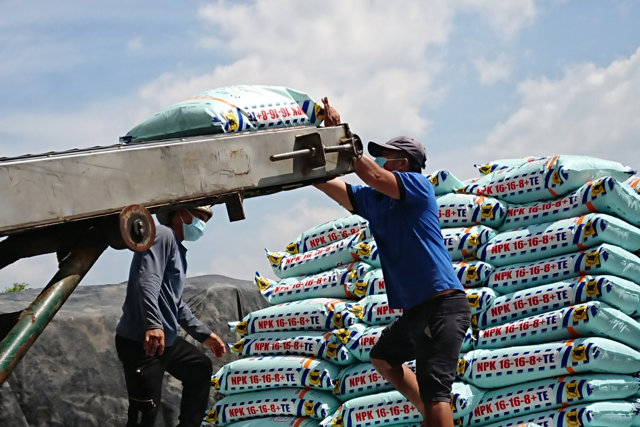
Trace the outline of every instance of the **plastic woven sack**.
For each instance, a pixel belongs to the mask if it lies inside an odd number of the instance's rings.
[[[338,378],[339,370],[338,365],[319,359],[296,356],[262,356],[239,359],[226,364],[213,375],[211,381],[213,388],[224,394],[231,394],[249,391],[287,387],[309,388],[332,391],[333,387],[333,381]]]
[[[487,390],[472,412],[461,420],[465,426],[480,426],[488,423],[551,409],[559,408],[586,402],[601,401],[628,398],[640,391],[640,380],[632,376],[612,374],[589,374],[583,375],[566,376],[540,380],[494,390]]]
[[[541,200],[551,200],[566,195],[592,180],[607,176],[611,176],[619,181],[624,181],[633,175],[636,171],[617,162],[584,156],[560,155],[527,162],[521,165],[495,171],[482,177],[473,184],[462,188],[462,192],[499,198],[509,203],[526,203]]]
[[[227,424],[227,427],[318,427],[318,420],[308,417],[278,416],[274,416],[272,417],[262,417],[244,420],[233,423]],[[202,425],[215,425],[206,422]]]
[[[472,316],[477,316],[483,313],[488,309],[492,307],[494,303],[494,301],[497,297],[495,291],[489,288],[482,287],[480,288],[469,288],[465,289],[466,294],[471,310]]]
[[[494,269],[485,284],[500,293],[505,294],[585,274],[600,275],[610,274],[636,282],[640,276],[640,258],[621,248],[607,244],[603,244],[595,248],[575,253],[553,257],[529,263],[520,263]]]
[[[121,142],[134,142],[201,135],[298,126],[318,126],[324,118],[324,109],[307,95],[289,88],[275,86],[237,85],[209,90],[165,108],[136,126],[121,138]]]
[[[504,230],[579,216],[592,212],[598,212],[610,214],[620,218],[636,226],[640,226],[640,196],[633,191],[629,186],[619,182],[611,177],[605,177],[586,184],[574,192],[568,195],[553,201],[535,202],[524,204],[510,204],[502,228]]]
[[[308,330],[314,330],[325,331],[330,329],[348,327],[357,322],[357,317],[349,311],[350,304],[348,300],[332,298],[312,298],[310,299],[288,302],[268,307],[249,313],[239,322],[230,322],[229,324],[233,332],[243,335],[262,332]]]
[[[362,279],[355,282],[353,289],[351,291],[356,297],[361,298],[370,295],[377,295],[386,294],[385,280],[381,268],[373,268],[366,273]]]
[[[625,181],[636,193],[640,194],[640,177],[638,176],[632,176],[626,181]]]
[[[474,259],[478,248],[490,241],[496,234],[495,230],[485,226],[471,226],[473,227],[449,228],[443,228],[442,233],[445,246],[451,256],[453,261],[460,261],[464,259]]]
[[[588,302],[528,317],[500,325],[486,328],[479,331],[475,348],[500,348],[520,345],[535,344],[578,337],[597,336],[611,339],[625,344],[640,351],[640,325],[632,318],[602,302]]]
[[[269,303],[274,304],[318,297],[335,298],[357,298],[353,293],[355,282],[361,280],[370,267],[367,263],[357,262],[343,267],[339,267],[310,276],[286,278],[279,281],[273,281],[257,273],[255,277],[254,282],[263,296]]]
[[[330,392],[317,390],[293,388],[256,391],[229,395],[216,402],[206,415],[205,420],[220,426],[226,425],[232,422],[236,422],[253,418],[269,416],[295,416],[299,417],[306,416],[317,419],[323,419],[335,411],[340,403]]]
[[[484,225],[493,228],[497,228],[501,226],[507,214],[507,204],[494,198],[474,195],[470,194],[447,194],[437,198],[439,209],[439,221],[441,228],[462,227],[468,227],[474,225]]]
[[[463,183],[450,172],[447,170],[437,170],[427,175],[426,175],[433,186],[434,187],[435,195],[438,196],[449,193],[452,193],[459,188],[463,186]]]
[[[327,332],[309,331],[269,332],[251,334],[230,345],[231,351],[242,356],[294,355],[322,358],[338,365],[347,365],[358,361],[347,348],[347,344],[352,335],[360,331],[352,331],[345,329],[338,329]]]
[[[365,297],[350,307],[349,310],[357,316],[360,320],[368,325],[385,325],[390,323],[394,320],[402,315],[403,309],[393,309],[389,307],[387,296],[383,294],[384,295],[373,295]]]
[[[461,262],[453,262],[454,271],[461,283],[465,287],[477,287],[482,286],[488,280],[491,275],[493,268],[490,264],[482,261],[465,261]]]
[[[477,251],[477,257],[497,267],[520,262],[527,262],[567,253],[574,252],[606,243],[617,245],[628,251],[633,252],[640,250],[640,228],[631,225],[624,221],[607,214],[589,214],[579,217],[520,228],[498,234]]]
[[[358,215],[350,215],[345,217],[339,218],[311,228],[300,234],[294,241],[287,245],[286,252],[293,254],[301,253],[327,246],[338,241],[349,237],[359,232],[364,228],[368,226],[368,221]]]
[[[530,381],[570,374],[593,372],[603,373],[633,374],[640,371],[640,353],[624,344],[605,338],[577,338],[579,339],[532,345],[526,345],[490,350],[482,349],[470,351],[462,356],[458,364],[458,376],[464,381],[482,388],[499,388]]]
[[[353,252],[352,243],[357,240],[359,235],[355,235],[320,248],[306,252],[297,254],[290,254],[286,252],[271,252],[265,249],[267,258],[271,265],[273,272],[281,279],[292,277],[307,276],[328,270],[336,267],[350,264],[355,261],[359,261],[358,256]]]
[[[385,326],[369,326],[367,327],[361,324],[356,324],[349,328],[351,332],[350,338],[347,343],[348,350],[361,362],[369,362],[370,360],[369,354],[379,338],[381,333]]]
[[[542,426],[593,427],[611,427],[634,426],[638,425],[637,414],[639,410],[639,406],[632,402],[627,402],[619,400],[587,403],[569,406],[564,408],[539,412],[523,416],[519,416],[488,425],[490,427],[511,427],[522,426],[530,423]]]
[[[628,315],[633,316],[640,313],[640,286],[630,281],[613,276],[605,275],[603,276],[581,276],[496,297],[488,309],[475,316],[474,324],[481,328],[500,324],[564,307],[589,301],[602,301]]]
[[[346,401],[356,397],[377,393],[384,391],[390,390],[394,387],[368,362],[363,362],[348,366],[342,369],[335,382],[333,392],[342,401]],[[415,361],[411,361],[404,363],[415,372]]]
[[[482,175],[487,175],[495,171],[506,169],[514,167],[517,167],[529,162],[541,160],[546,159],[546,157],[523,157],[525,158],[504,159],[500,159],[496,160],[483,164],[474,164],[474,165]]]

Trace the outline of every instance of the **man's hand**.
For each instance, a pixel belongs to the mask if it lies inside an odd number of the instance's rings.
[[[222,340],[216,334],[212,332],[209,337],[207,337],[203,343],[205,345],[214,353],[217,358],[222,357],[226,352],[226,347]]]
[[[340,115],[336,109],[329,104],[328,96],[321,99],[322,103],[323,101],[325,113],[324,124],[327,127],[335,126],[341,123]]]
[[[146,354],[150,356],[156,355],[156,351],[160,355],[164,354],[165,346],[165,335],[163,329],[148,329],[145,334],[145,339],[143,347]]]

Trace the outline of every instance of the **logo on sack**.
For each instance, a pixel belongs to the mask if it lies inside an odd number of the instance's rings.
[[[211,380],[211,387],[212,387],[217,390],[221,389],[220,388],[220,378],[216,377],[212,377]]]
[[[240,340],[231,346],[232,351],[233,351],[240,354],[241,353],[242,353],[244,346],[244,340]]]
[[[565,384],[565,391],[568,399],[580,399],[583,397],[582,396],[580,392],[579,386],[577,382],[572,382]]]
[[[246,321],[240,321],[235,327],[235,331],[241,335],[247,334],[248,330],[248,322]]]
[[[310,371],[309,375],[309,379],[310,385],[320,386],[321,384],[321,373],[318,371]]]
[[[481,219],[494,219],[494,206],[492,205],[481,206]]]
[[[552,185],[559,185],[563,183],[563,181],[559,172],[560,171],[554,171],[552,175]]]
[[[587,307],[585,306],[579,306],[574,309],[573,314],[573,322],[575,323],[588,320],[588,314]]]
[[[476,234],[470,234],[468,239],[469,245],[470,246],[478,246],[480,243],[480,235]]]
[[[317,121],[324,120],[325,116],[325,111],[322,106],[318,105],[319,104],[314,104],[315,110],[316,119]]]
[[[309,401],[305,402],[304,403],[304,410],[306,415],[311,416],[315,415],[315,406],[313,402],[307,402]]]
[[[332,420],[332,427],[344,427],[344,423],[342,414]]]
[[[584,236],[587,237],[597,236],[596,230],[596,228],[594,226],[593,221],[589,221],[585,224],[584,229]]]
[[[592,185],[592,190],[591,188],[592,193],[592,197],[598,196],[598,195],[607,193],[603,181],[598,181]]]
[[[487,164],[480,166],[478,169],[481,174],[486,175],[492,172],[493,170],[493,166],[489,164]]]
[[[258,277],[256,280],[256,285],[257,285],[260,292],[263,292],[270,287],[270,283],[267,278],[262,277]]]
[[[357,254],[360,258],[361,257],[367,258],[371,256],[371,251],[372,245],[365,243],[361,243],[358,245]]]
[[[228,123],[228,126],[227,130],[230,131],[234,131],[238,130],[239,126],[239,124],[238,117],[233,113],[228,113],[224,115],[224,116]]]
[[[585,266],[588,267],[599,267],[600,265],[600,260],[599,251],[597,250],[586,254],[585,259]]]
[[[327,357],[335,359],[337,359],[337,355],[338,345],[335,343],[328,343],[327,348]]]
[[[585,287],[586,289],[586,293],[587,297],[592,297],[599,296],[600,294],[600,290],[598,286],[598,281],[596,280],[591,280],[586,283]]]
[[[457,366],[457,373],[460,375],[464,375],[468,366],[468,362],[464,359],[459,359]]]
[[[367,292],[368,288],[368,283],[363,281],[358,281],[360,282],[356,282],[354,292],[356,296],[361,297],[365,296]]]
[[[572,409],[574,410],[567,411],[565,415],[566,422],[569,427],[578,427],[582,426],[582,424],[580,420],[578,410],[576,409]]]
[[[585,362],[588,360],[587,356],[586,347],[583,345],[579,345],[577,346],[572,348],[572,362],[575,363],[581,362]]]
[[[472,308],[479,308],[480,306],[480,296],[477,294],[467,294],[467,298],[470,306]]]
[[[340,393],[340,389],[341,381],[340,379],[335,379],[334,382],[333,393],[338,394]]]
[[[474,265],[469,265],[466,270],[466,280],[468,281],[472,281],[479,280],[478,271],[478,267]]]
[[[339,339],[341,343],[346,345],[348,342],[350,337],[350,333],[348,329],[341,328],[336,331],[335,336]]]
[[[363,319],[364,315],[364,307],[360,305],[352,305],[349,310],[359,319]]]
[[[433,186],[437,186],[438,184],[438,178],[437,174],[435,174],[431,176],[430,175],[429,180]]]
[[[284,256],[280,254],[269,254],[268,257],[269,260],[273,266],[280,266],[282,260]]]
[[[205,418],[208,422],[214,423],[214,424],[218,422],[218,412],[216,408],[212,408],[207,414]]]
[[[335,312],[333,316],[333,322],[334,326],[338,328],[342,328],[344,326],[343,323],[343,314],[338,312]]]
[[[296,242],[293,242],[286,246],[286,252],[292,254],[298,254],[299,250],[298,245]]]

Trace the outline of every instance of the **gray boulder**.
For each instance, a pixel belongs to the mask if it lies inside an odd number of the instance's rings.
[[[127,398],[123,373],[115,350],[114,333],[126,292],[126,284],[96,286],[81,286],[77,288],[16,367],[0,390],[0,426],[23,426],[122,426],[126,424]],[[184,298],[196,315],[207,324],[226,342],[234,343],[239,337],[228,329],[227,322],[239,320],[245,315],[268,305],[253,283],[217,275],[188,278]],[[166,374],[163,392],[161,412],[156,426],[173,426],[177,424],[181,392],[180,382]],[[0,294],[0,314],[25,309],[41,290],[28,290],[23,292]],[[219,360],[204,346],[187,337],[189,341],[195,344],[211,357],[215,371],[225,364],[238,358],[229,352]],[[210,396],[211,405],[222,396],[212,390]]]

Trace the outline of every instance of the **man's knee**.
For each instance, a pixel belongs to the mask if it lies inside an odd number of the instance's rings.
[[[129,399],[128,420],[127,426],[154,426],[155,420],[158,410],[158,403],[153,399],[138,399],[130,397]]]
[[[374,367],[377,371],[384,375],[387,373],[392,372],[399,369],[401,370],[403,368],[400,366],[394,366],[392,365],[387,361],[383,359],[374,358],[370,358],[370,362]]]

